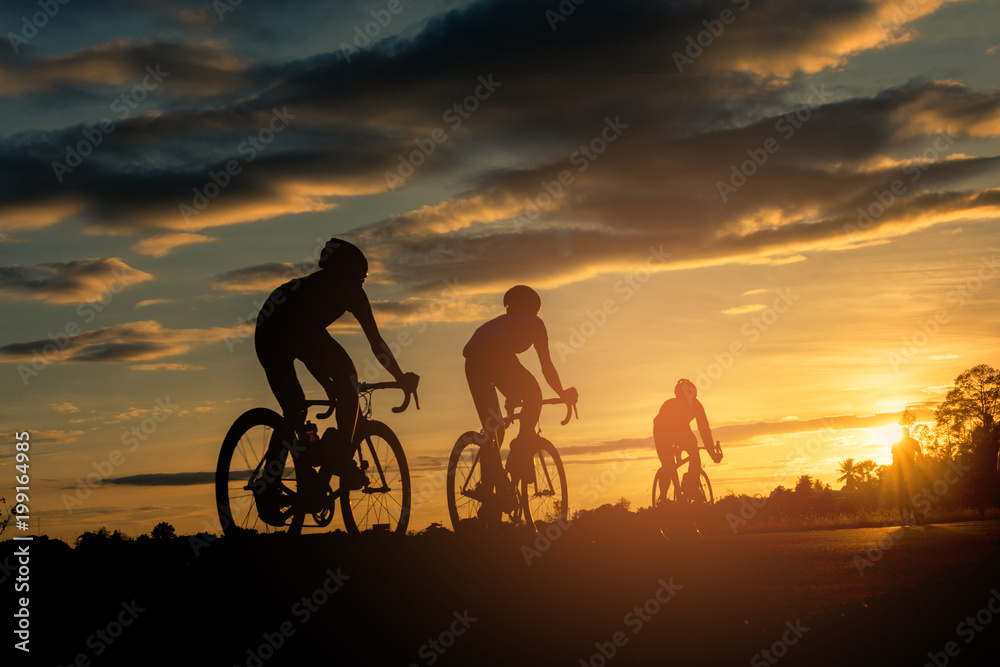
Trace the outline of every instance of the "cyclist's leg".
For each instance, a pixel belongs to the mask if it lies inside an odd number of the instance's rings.
[[[303,426],[302,408],[305,399],[303,391],[296,377],[293,353],[280,337],[259,329],[255,339],[255,350],[266,375],[267,381],[281,408],[283,422],[293,422],[296,430]],[[288,452],[295,454],[297,445],[296,441],[284,442],[279,438],[271,437],[264,455],[264,460],[261,464],[266,472],[258,481],[254,490],[259,515],[272,523],[282,521],[279,504],[281,496],[282,480],[288,467],[293,466],[292,459],[288,457]],[[289,431],[290,436],[295,431]]]
[[[305,337],[299,356],[310,373],[323,387],[330,399],[336,401],[336,422],[338,431],[352,439],[357,426],[359,414],[359,397],[355,384],[357,377],[356,368],[346,350],[324,330]]]
[[[682,482],[682,490],[688,500],[698,502],[704,500],[703,494],[699,492],[701,480],[702,466],[701,467],[700,454],[697,442],[692,434],[691,439],[678,444],[679,450],[687,454],[688,458],[688,467]]]
[[[324,331],[315,332],[304,338],[299,356],[310,373],[323,387],[330,399],[336,402],[337,443],[334,455],[336,472],[341,472],[350,468],[350,460],[353,455],[352,446],[359,417],[359,398],[355,384],[357,377],[356,368],[345,349]]]
[[[496,379],[496,386],[508,400],[520,401],[521,406],[519,432],[517,438],[511,441],[510,452],[508,459],[508,470],[518,478],[524,479],[530,483],[534,482],[534,466],[533,461],[540,439],[537,434],[537,427],[541,411],[542,397],[540,386],[534,376],[513,357],[503,367]]]
[[[520,422],[518,437],[535,436],[542,406],[542,394],[541,389],[533,374],[529,371],[517,360],[516,356],[512,356],[498,371],[495,382],[496,386],[505,397],[521,403]]]
[[[294,364],[295,354],[293,346],[285,337],[262,326],[255,332],[255,350],[259,361],[264,370],[269,385],[286,419],[296,419],[301,413],[305,398],[304,393],[296,375]]]
[[[485,434],[495,434],[498,442],[502,444],[504,437],[503,417],[501,411],[494,381],[496,374],[496,365],[492,360],[481,358],[467,358],[465,368],[467,381],[474,404]]]

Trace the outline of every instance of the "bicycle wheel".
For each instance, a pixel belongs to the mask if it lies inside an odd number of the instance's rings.
[[[705,502],[710,505],[714,502],[714,498],[710,481],[706,471],[702,468],[700,475],[700,489]]]
[[[456,533],[474,530],[494,530],[499,528],[504,516],[500,509],[494,482],[484,481],[484,451],[480,444],[481,433],[469,431],[460,436],[453,448],[449,461],[447,473],[447,502],[452,525]],[[507,475],[500,467],[499,474]],[[497,459],[496,465],[503,466]],[[490,502],[484,507],[485,500]]]
[[[304,514],[296,500],[297,487],[295,465],[288,445],[282,448],[284,455],[282,460],[265,465],[264,457],[272,443],[292,443],[295,437],[279,414],[267,408],[254,408],[241,415],[229,429],[220,451],[215,478],[216,499],[221,526],[225,535],[231,537],[237,535],[256,532],[298,534],[303,526]],[[271,525],[260,518],[254,492],[265,484],[277,483],[274,502],[282,520],[281,525]]]
[[[406,535],[411,507],[411,488],[408,466],[402,446],[396,436],[388,426],[380,422],[372,421],[359,424],[359,443],[354,455],[359,465],[369,478],[368,484],[362,489],[349,491],[342,486],[341,505],[345,527],[349,533],[358,533],[366,531],[385,531],[400,535]]]
[[[533,457],[535,476],[534,484],[522,480],[520,492],[524,519],[527,526],[534,530],[539,530],[539,524],[553,523],[557,521],[566,522],[568,514],[568,491],[565,472],[561,459],[554,445],[549,440],[541,439],[538,450]]]
[[[664,536],[668,536],[677,525],[680,512],[678,501],[678,485],[675,471],[661,467],[654,477],[652,493],[652,506],[659,530]]]
[[[477,441],[479,433],[469,431],[462,434],[456,442],[450,455],[447,471],[446,489],[449,514],[453,528],[456,533],[476,523],[484,492],[484,484],[482,478],[482,464],[481,449]]]

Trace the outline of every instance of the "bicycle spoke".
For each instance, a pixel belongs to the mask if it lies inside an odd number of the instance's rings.
[[[378,422],[368,422],[361,426],[363,435],[359,440],[356,452],[359,462],[370,479],[363,489],[346,492],[341,496],[341,502],[345,526],[349,532],[367,531],[376,527],[380,529],[388,527],[391,532],[404,534],[407,526],[410,497],[409,475],[403,451],[396,437],[387,426]]]

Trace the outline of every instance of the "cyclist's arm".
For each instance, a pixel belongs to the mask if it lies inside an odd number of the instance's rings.
[[[534,344],[538,357],[543,376],[548,384],[561,398],[575,402],[577,396],[575,388],[564,389],[562,385],[561,380],[552,360],[548,342],[547,334],[543,323],[540,328],[540,333]]]
[[[397,381],[403,381],[404,374],[388,345],[381,336],[374,318],[369,299],[363,290],[359,290],[359,295],[355,300],[351,311],[360,324],[365,335],[370,344],[373,354],[380,363],[393,377]]]
[[[695,417],[699,433],[703,444],[709,452],[715,453],[716,447],[703,405],[697,400],[694,406],[695,410]]]

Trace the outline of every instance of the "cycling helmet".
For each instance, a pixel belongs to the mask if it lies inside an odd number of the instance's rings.
[[[674,393],[677,398],[683,397],[691,400],[697,397],[697,389],[693,382],[687,379],[681,378],[674,387]]]
[[[537,314],[540,309],[541,303],[540,297],[536,291],[529,287],[524,285],[516,285],[508,290],[503,297],[503,304],[511,314]]]
[[[336,269],[342,271],[348,275],[364,278],[368,272],[368,262],[361,250],[356,246],[341,239],[331,238],[325,245],[321,253],[318,264],[321,269]]]

